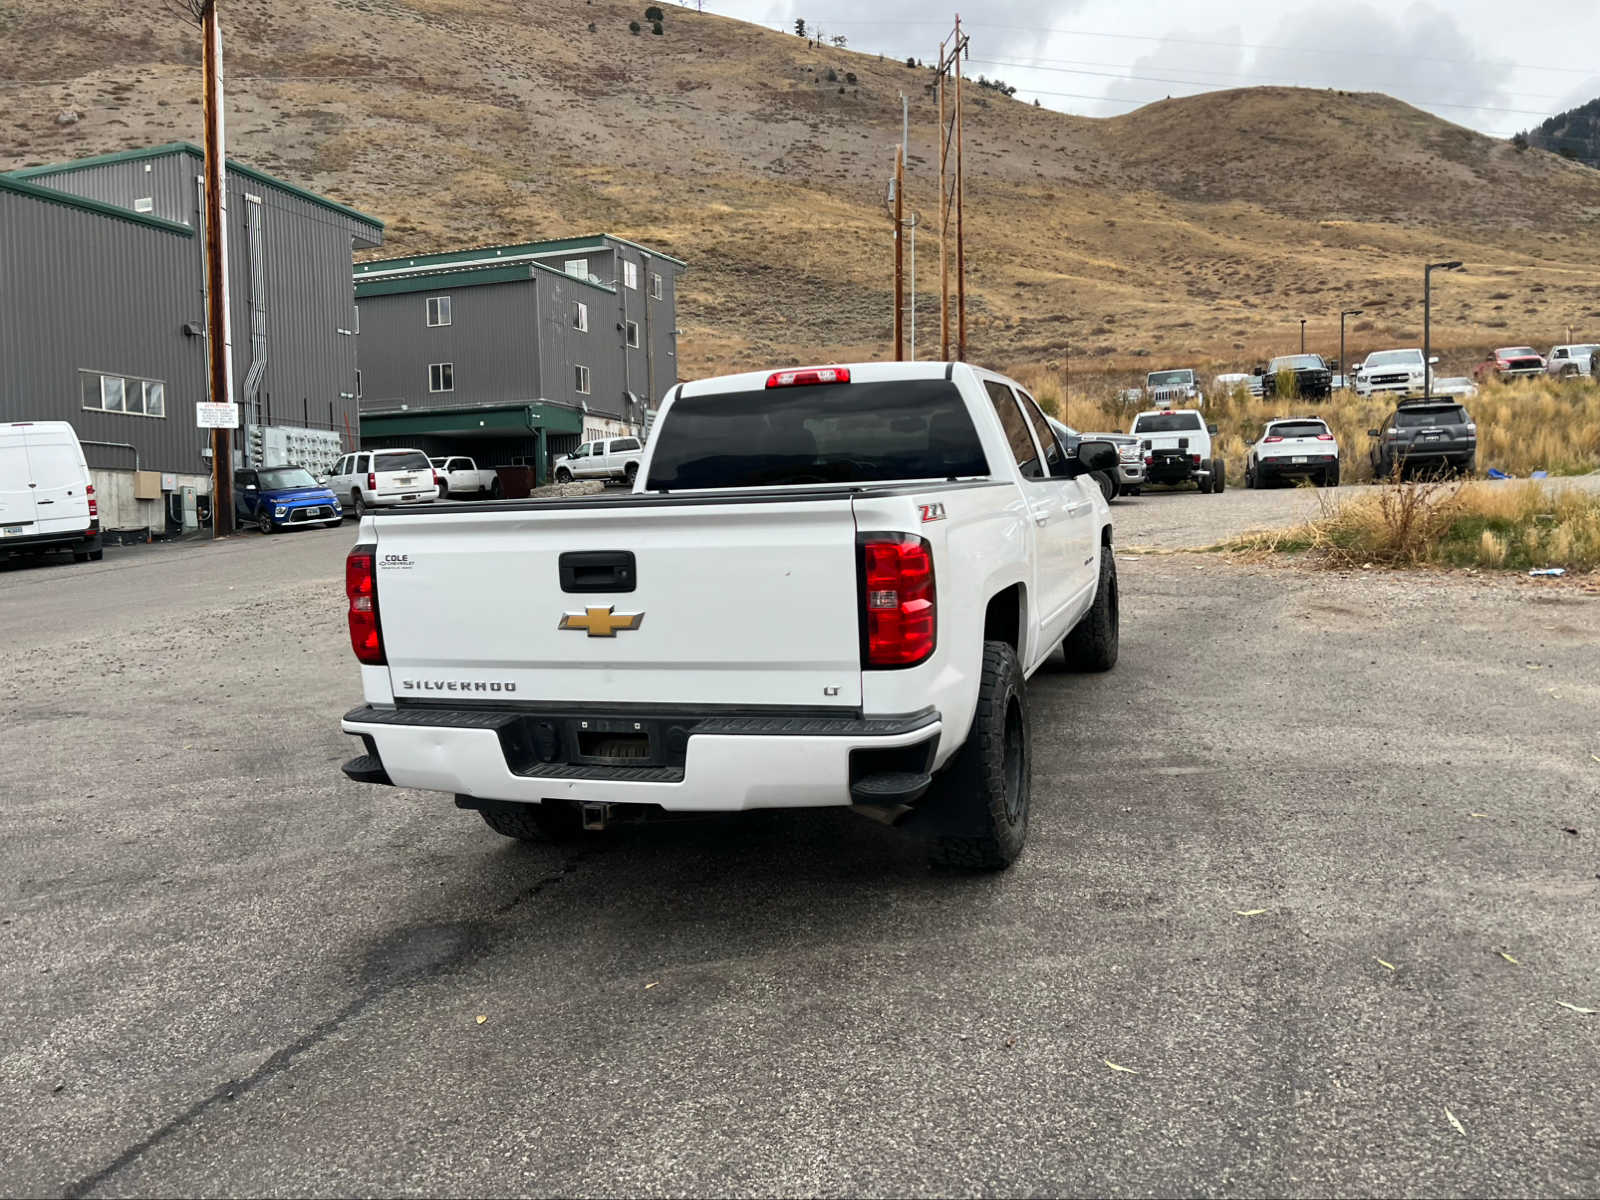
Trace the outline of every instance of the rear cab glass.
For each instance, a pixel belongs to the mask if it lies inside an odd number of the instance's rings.
[[[431,465],[427,457],[419,451],[379,453],[375,455],[372,471],[379,472],[426,471],[431,470]]]
[[[1201,430],[1203,425],[1199,412],[1191,411],[1140,415],[1136,420],[1133,433],[1137,434],[1156,433],[1191,432]]]
[[[765,487],[795,484],[878,482],[984,476],[990,471],[964,400],[954,384],[946,380],[893,380],[864,383],[810,385],[702,395],[679,395],[661,420],[651,460],[646,490]]]

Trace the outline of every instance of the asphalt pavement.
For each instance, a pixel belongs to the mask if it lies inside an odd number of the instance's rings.
[[[1600,599],[1569,582],[1311,571],[1186,554],[1123,558],[1122,661],[1105,677],[1045,668],[1031,684],[1035,803],[1028,850],[1004,875],[931,875],[915,843],[849,812],[765,814],[629,829],[562,851],[506,842],[440,795],[350,784],[337,766],[359,750],[337,721],[361,696],[342,621],[346,530],[106,553],[105,561],[0,574],[6,681],[0,689],[0,788],[8,824],[0,859],[0,1185],[5,1194],[1271,1194],[1593,1195],[1600,1187],[1600,1013],[1600,945],[1600,663],[1593,651]],[[1127,535],[1184,505],[1302,503],[1294,493],[1173,495],[1117,505]]]

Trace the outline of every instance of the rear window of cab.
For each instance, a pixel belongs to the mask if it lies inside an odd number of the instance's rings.
[[[1164,433],[1197,431],[1204,427],[1199,413],[1192,411],[1140,415],[1136,420],[1133,432],[1137,434],[1146,433]]]

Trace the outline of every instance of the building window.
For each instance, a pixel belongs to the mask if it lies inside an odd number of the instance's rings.
[[[359,305],[353,306],[353,314],[352,333],[359,336],[360,330]]]
[[[638,290],[638,268],[637,264],[625,260],[623,264],[625,285],[630,289]]]
[[[134,210],[136,213],[149,214],[153,212],[153,197],[141,197],[134,200]]]
[[[453,391],[453,363],[436,363],[430,365],[430,392],[448,392]]]
[[[426,320],[428,327],[436,327],[449,326],[451,322],[451,297],[447,296],[428,297],[426,304],[427,313]]]
[[[360,369],[355,370],[355,394],[358,399],[362,397],[363,393],[362,373]]]
[[[583,365],[575,365],[575,387],[578,394],[586,395],[590,393],[590,371],[588,367]]]
[[[160,381],[80,370],[82,408],[163,418],[167,415],[165,411],[165,384]]]
[[[589,274],[587,258],[565,260],[565,273],[576,278],[587,279]]]
[[[573,328],[581,332],[587,332],[589,328],[588,313],[588,304],[581,302],[575,302],[574,307]]]
[[[638,348],[640,344],[638,323],[633,321],[628,321],[626,324],[626,339],[628,347],[633,348]]]
[[[652,272],[650,293],[652,298],[659,300],[663,298],[663,284],[662,275],[657,272]]]

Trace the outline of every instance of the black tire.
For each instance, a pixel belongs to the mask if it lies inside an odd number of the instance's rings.
[[[1124,494],[1134,497],[1140,497],[1142,490],[1142,485],[1134,485],[1128,487],[1124,490]]]
[[[89,560],[94,562],[103,561],[103,549],[96,549],[89,552]]]
[[[629,463],[625,465],[624,474],[624,481],[630,488],[634,486],[638,472],[638,463]]]
[[[271,516],[267,511],[263,509],[257,515],[255,524],[259,532],[264,535],[270,535],[274,532],[274,528]]]
[[[1031,789],[1030,737],[1024,678],[1014,650],[1005,642],[984,642],[982,675],[975,714],[966,742],[936,780],[925,805],[937,823],[928,855],[935,868],[969,871],[992,871],[1006,868],[1021,854],[1026,838]]]
[[[90,561],[90,552],[87,550],[72,550],[74,563],[84,563]]]
[[[489,490],[490,499],[500,499],[502,492],[502,486],[498,476],[493,481]]]
[[[1083,672],[1102,672],[1110,670],[1118,660],[1120,619],[1118,582],[1114,557],[1111,546],[1103,546],[1096,599],[1090,609],[1063,641],[1062,647],[1068,670]]]
[[[559,484],[571,483],[573,476],[567,468],[563,467],[557,469],[555,473],[555,482]]]
[[[359,489],[352,492],[351,505],[351,509],[355,517],[359,521],[364,517],[367,511],[367,506]]]
[[[1094,477],[1108,505],[1115,498],[1116,492],[1114,483],[1105,472],[1095,472]]]
[[[1213,459],[1211,481],[1213,493],[1220,494],[1225,491],[1226,481],[1226,475],[1225,462],[1220,459]]]
[[[552,844],[571,840],[581,834],[581,816],[576,806],[557,801],[527,804],[515,803],[485,806],[479,810],[483,821],[495,832],[512,839],[528,842]]]
[[[446,481],[441,480],[438,486],[438,492],[437,499],[441,501],[449,499],[449,486]]]
[[[1323,487],[1336,488],[1340,485],[1340,466],[1336,464],[1323,472],[1322,483]]]

